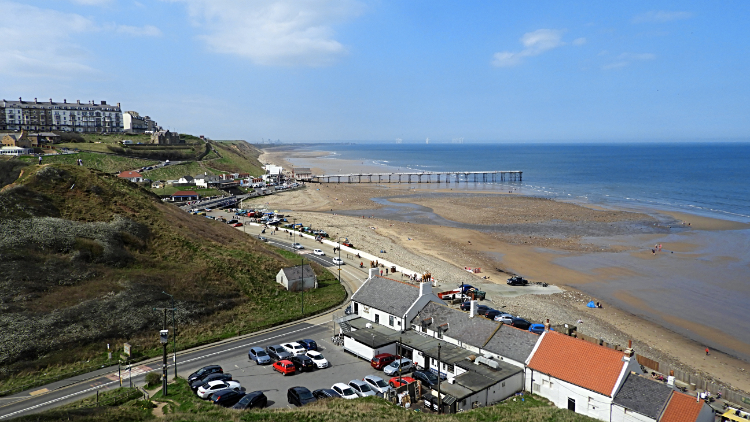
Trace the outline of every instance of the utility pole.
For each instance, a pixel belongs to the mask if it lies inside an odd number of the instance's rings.
[[[401,385],[402,381],[402,359],[403,359],[401,355],[401,335],[399,338],[398,348],[399,368],[399,386]]]
[[[164,315],[163,328],[160,332],[160,341],[163,346],[163,382],[162,380],[163,388],[163,395],[166,396],[167,394],[168,370],[167,372],[167,351],[168,339],[167,318],[167,311],[170,310],[174,311],[174,308],[153,308],[153,310],[164,311]]]
[[[302,280],[301,287],[301,298],[302,306],[301,304],[302,311],[302,315],[304,315],[304,257],[301,257],[301,276]]]
[[[442,410],[441,388],[441,373],[440,369],[441,363],[441,345],[439,342],[438,347],[438,362],[437,360],[438,372],[438,414],[441,414],[443,409]]]
[[[167,295],[171,297],[172,311],[173,333],[173,355],[174,373],[174,377],[177,378],[177,374],[176,351],[176,341],[177,333],[176,328],[175,315],[176,309],[173,295],[170,294],[163,291],[162,293]]]

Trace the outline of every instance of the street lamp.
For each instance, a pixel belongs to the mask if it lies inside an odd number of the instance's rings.
[[[170,294],[163,291],[162,293],[166,295],[170,296],[171,300],[172,308],[173,330],[173,353],[174,373],[174,377],[177,378],[177,374],[176,351],[176,340],[177,334],[176,330],[175,315],[176,310],[174,302],[174,297]]]
[[[163,378],[162,382],[163,386],[163,396],[167,396],[167,355],[168,335],[169,331],[165,329],[160,331],[160,341],[163,346],[163,374],[162,378]]]

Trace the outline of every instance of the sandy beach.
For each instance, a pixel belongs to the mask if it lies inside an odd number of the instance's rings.
[[[750,339],[721,332],[717,327],[698,319],[681,318],[679,310],[668,308],[675,292],[687,292],[672,302],[692,304],[691,299],[703,302],[693,309],[710,316],[711,307],[743,306],[745,295],[735,293],[737,303],[721,295],[694,295],[699,286],[684,286],[684,280],[697,271],[713,272],[719,266],[744,265],[716,243],[741,242],[749,225],[671,212],[653,214],[604,209],[519,195],[515,193],[481,192],[460,193],[446,189],[420,189],[404,184],[310,184],[306,189],[265,198],[269,208],[291,210],[297,221],[325,230],[332,236],[347,236],[356,247],[418,271],[431,271],[446,290],[464,281],[487,291],[490,306],[534,320],[576,324],[580,332],[621,346],[633,339],[637,354],[669,363],[741,390],[750,391],[750,363]],[[332,166],[325,153],[308,151],[300,154],[279,149],[265,152],[259,160],[289,167],[304,162],[319,174]],[[529,290],[504,284],[508,274],[519,274],[533,281],[550,283],[553,287]],[[604,309],[589,309],[584,305],[591,299],[603,301]],[[726,281],[743,294],[741,278]],[[336,160],[336,167],[343,168],[360,164]],[[468,273],[463,267],[482,268],[481,274]],[[659,277],[659,288],[651,288],[654,276]],[[705,357],[706,345],[717,350]],[[716,284],[717,291],[729,290],[726,285]],[[661,242],[663,250],[651,251]]]

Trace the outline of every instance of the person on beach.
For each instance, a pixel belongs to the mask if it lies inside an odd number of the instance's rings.
[[[705,350],[706,356],[709,356],[709,349],[707,346]]]

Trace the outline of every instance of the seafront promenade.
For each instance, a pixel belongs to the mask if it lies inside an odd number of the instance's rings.
[[[451,177],[453,177],[453,183],[463,183],[514,182],[521,182],[523,171],[514,170],[512,171],[447,171],[405,172],[377,173],[358,173],[336,174],[312,176],[311,181],[321,183],[380,183],[384,182],[391,183],[451,183]]]

